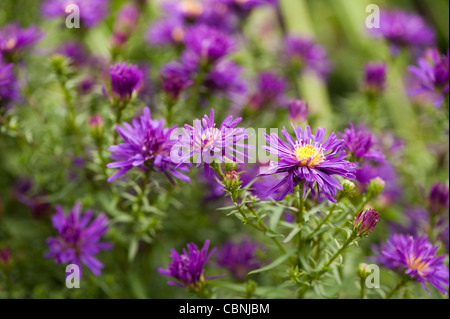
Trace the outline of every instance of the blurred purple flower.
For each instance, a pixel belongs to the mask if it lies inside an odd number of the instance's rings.
[[[394,233],[399,233],[407,235],[411,235],[415,236],[419,235],[426,234],[429,226],[429,214],[422,208],[415,208],[413,209],[407,209],[403,216],[404,218],[398,222],[389,222],[389,229]]]
[[[355,179],[355,164],[347,161],[345,151],[342,150],[343,146],[343,141],[338,139],[333,132],[325,140],[325,128],[319,128],[314,136],[311,132],[309,125],[303,130],[299,125],[294,129],[295,133],[295,141],[284,127],[282,133],[287,142],[282,141],[275,133],[265,136],[269,146],[263,146],[263,149],[279,157],[281,161],[275,162],[271,162],[268,171],[260,175],[280,174],[279,173],[287,174],[278,184],[268,191],[268,195],[278,191],[282,191],[280,198],[285,198],[288,193],[294,192],[294,187],[301,183],[303,186],[303,198],[309,188],[314,198],[316,193],[315,188],[316,186],[319,196],[324,196],[332,202],[337,202],[334,198],[337,190],[343,189],[337,180],[331,176],[338,175],[350,179]]]
[[[7,267],[11,262],[11,253],[9,249],[7,248],[0,248],[0,266]]]
[[[449,203],[449,191],[448,186],[444,183],[434,183],[431,188],[428,199],[431,210],[431,213],[436,214],[440,214],[446,212],[448,215]]]
[[[136,6],[132,4],[126,4],[121,7],[119,12],[115,21],[111,42],[113,46],[122,46],[127,41],[130,36],[135,30],[137,26],[140,12]]]
[[[371,34],[385,38],[391,45],[392,50],[395,55],[398,51],[401,46],[420,47],[432,46],[435,42],[435,31],[428,25],[426,23],[421,16],[416,14],[398,10],[393,10],[391,11],[382,11],[380,17],[380,28],[374,28],[370,29]]]
[[[180,20],[173,18],[166,18],[168,19],[159,20],[153,23],[148,29],[146,37],[147,41],[153,45],[159,46],[168,45],[178,45],[183,43],[186,28]]]
[[[4,63],[2,58],[2,54],[0,52],[0,115],[2,115],[4,109],[8,109],[14,101],[16,101],[19,97],[19,87],[18,82],[13,71],[14,64],[10,63]]]
[[[93,210],[88,210],[83,214],[81,208],[81,202],[76,202],[74,206],[66,217],[62,209],[59,205],[56,210],[56,214],[52,216],[53,227],[57,230],[59,236],[48,238],[47,243],[50,251],[46,254],[46,258],[54,258],[57,264],[62,263],[75,264],[79,266],[81,276],[82,264],[83,262],[96,276],[100,276],[103,264],[93,256],[97,254],[102,250],[107,250],[112,248],[112,244],[99,242],[101,238],[108,230],[108,220],[105,214],[101,213],[90,223],[93,214]]]
[[[344,148],[348,154],[352,156],[356,161],[361,161],[365,159],[372,160],[381,163],[385,163],[385,158],[381,150],[374,139],[373,135],[363,127],[359,127],[356,131],[352,123],[350,123],[350,127],[345,129],[343,133],[339,133],[339,134],[344,142]]]
[[[284,103],[284,95],[286,87],[286,83],[285,80],[270,72],[264,72],[259,74],[256,85],[256,91],[251,97],[249,101],[249,105],[251,109],[258,110],[269,105],[273,104],[277,106]]]
[[[214,66],[214,67],[208,74],[203,84],[212,94],[222,93],[231,98],[236,94],[241,95],[245,94],[246,90],[247,84],[242,78],[243,68],[230,61],[222,60]]]
[[[56,52],[65,56],[68,57],[73,65],[78,66],[82,66],[86,64],[89,60],[90,59],[88,54],[82,42],[76,42],[72,41],[74,42],[67,42],[57,49]]]
[[[439,234],[438,239],[441,240],[444,245],[445,249],[448,255],[449,251],[449,226],[447,225],[445,229]]]
[[[289,116],[289,121],[297,125],[302,124],[306,124],[308,119],[309,111],[308,103],[306,101],[302,100],[293,100],[288,104]]]
[[[434,105],[437,107],[441,106],[445,98],[449,93],[449,50],[446,55],[441,55],[437,49],[428,49],[426,52],[424,57],[420,58],[417,62],[418,66],[410,66],[409,69],[410,73],[415,77],[418,82],[420,87],[415,89],[414,88],[410,89],[408,93],[411,95],[416,95],[424,93],[428,93],[433,97]]]
[[[169,138],[176,127],[168,128],[164,128],[164,119],[158,120],[152,120],[149,107],[145,107],[143,114],[139,119],[132,120],[132,126],[128,123],[124,122],[123,127],[117,126],[116,130],[125,142],[118,145],[113,145],[109,149],[112,153],[111,158],[115,161],[107,165],[108,168],[119,168],[121,169],[109,178],[107,182],[111,182],[123,175],[133,168],[136,167],[144,171],[148,171],[154,169],[165,174],[172,183],[174,183],[172,176],[186,182],[191,180],[181,172],[189,172],[188,164],[181,164],[176,167],[172,161],[170,155],[171,150],[177,141]]]
[[[5,58],[7,57],[10,62],[15,62],[19,59],[22,52],[38,42],[42,38],[44,34],[38,30],[35,26],[31,26],[23,30],[18,23],[12,23],[7,25],[0,29],[0,54],[3,54]]]
[[[425,290],[429,292],[425,284],[429,282],[440,292],[444,294],[448,292],[445,287],[449,287],[449,271],[443,262],[445,258],[445,255],[435,256],[439,246],[433,246],[428,240],[427,236],[422,237],[418,236],[414,237],[409,235],[403,235],[393,234],[386,243],[382,243],[379,252],[376,248],[377,255],[375,260],[387,268],[401,271],[420,282]]]
[[[183,90],[193,84],[193,82],[186,71],[184,67],[181,63],[177,62],[172,62],[162,67],[160,74],[160,78],[162,83],[162,88],[165,94],[173,100],[176,101],[179,97]]]
[[[241,19],[246,18],[250,14],[252,10],[258,7],[265,5],[270,5],[274,6],[278,4],[278,0],[218,0],[216,1],[226,5],[229,10],[230,10]]]
[[[256,254],[256,250],[261,249],[259,245],[248,240],[244,240],[238,243],[228,242],[218,248],[216,255],[216,259],[218,266],[228,269],[234,278],[240,281],[245,281],[248,272],[260,268],[263,264]]]
[[[65,17],[69,14],[66,11],[67,6],[73,4],[77,5],[79,7],[80,19],[83,25],[89,28],[91,28],[95,26],[105,18],[107,17],[108,13],[109,0],[46,0],[42,5],[41,10],[44,17],[49,18]]]
[[[198,26],[193,26],[187,30],[184,36],[184,41],[186,48],[192,52],[198,57],[200,58],[200,63],[205,63],[209,65],[216,62],[233,51],[234,47],[234,40],[226,34],[214,28],[204,25],[200,25]]]
[[[316,73],[321,79],[325,79],[328,74],[331,70],[330,63],[327,56],[326,50],[312,39],[301,37],[294,35],[288,35],[285,40],[285,53],[289,61],[296,64],[301,70],[310,70]]]
[[[14,184],[13,191],[13,195],[16,200],[28,208],[31,212],[34,218],[40,218],[48,214],[51,209],[51,205],[45,199],[46,194],[42,191],[39,192],[33,191],[33,183],[30,179],[26,178],[19,178]]]
[[[170,258],[173,260],[168,264],[168,269],[159,268],[158,273],[167,276],[172,277],[178,281],[178,282],[169,281],[168,284],[180,287],[189,287],[195,289],[193,290],[201,289],[206,280],[217,278],[218,277],[205,277],[205,267],[207,262],[214,252],[215,248],[208,253],[210,241],[206,240],[201,250],[193,243],[187,244],[187,252],[185,248],[181,255],[174,249],[171,250]]]
[[[364,67],[364,75],[363,80],[361,85],[361,89],[364,93],[375,96],[380,94],[384,92],[386,80],[386,73],[387,65],[384,63],[378,63],[367,63]]]

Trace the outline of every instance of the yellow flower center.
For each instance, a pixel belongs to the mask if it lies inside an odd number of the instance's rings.
[[[246,3],[248,0],[236,0],[237,3],[242,4]]]
[[[412,255],[409,259],[408,264],[408,268],[413,269],[418,271],[419,276],[424,276],[428,269],[428,266],[424,260],[423,262],[421,258],[416,258],[413,256]]]
[[[201,3],[197,1],[193,0],[184,0],[181,4],[181,9],[183,12],[183,13],[192,17],[196,17],[203,13],[203,7]]]
[[[177,42],[182,42],[184,37],[184,30],[180,27],[176,27],[178,28],[173,29],[171,34],[173,39]]]
[[[210,128],[206,130],[205,130],[201,137],[201,147],[204,148],[210,144],[216,139],[218,138],[221,133],[220,133],[219,129],[215,128]]]
[[[17,38],[10,38],[6,43],[5,47],[7,48],[5,49],[11,50],[15,47],[17,42],[16,39]]]
[[[298,142],[297,142],[295,147],[294,150],[295,155],[298,161],[300,162],[300,166],[303,166],[314,167],[324,161],[324,156],[322,148],[311,145],[300,146]],[[308,164],[308,160],[312,157],[311,161]]]

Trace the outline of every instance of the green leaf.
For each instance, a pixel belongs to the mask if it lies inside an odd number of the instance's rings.
[[[284,237],[284,235],[276,232],[272,230],[267,230],[269,231],[265,232],[266,236],[269,237]]]
[[[128,253],[128,260],[129,262],[133,261],[137,253],[138,247],[138,241],[135,237],[130,243]]]
[[[269,223],[269,228],[273,230],[276,228],[282,215],[284,208],[282,207],[276,207],[272,212],[271,217]]]
[[[292,249],[285,254],[281,256],[275,260],[270,264],[266,266],[252,271],[247,274],[250,275],[267,271],[272,269],[280,265],[284,262],[291,256],[295,253],[296,249]]]
[[[301,228],[300,226],[296,225],[296,226],[289,234],[283,242],[283,243],[287,243],[294,238],[297,233],[300,232]]]

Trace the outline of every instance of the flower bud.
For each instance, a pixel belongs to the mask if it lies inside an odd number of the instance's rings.
[[[233,193],[237,190],[238,190],[242,182],[239,175],[236,171],[232,170],[231,171],[227,171],[225,174],[224,182],[224,186],[229,192]]]
[[[370,209],[365,211],[361,211],[356,218],[354,224],[354,233],[355,231],[357,236],[362,237],[370,234],[374,229],[379,219],[380,215],[380,213],[379,213],[373,209]]]
[[[89,124],[91,135],[94,139],[99,139],[102,137],[103,133],[103,122],[101,117],[99,114],[95,114],[89,118]]]
[[[345,179],[344,179],[342,183],[343,190],[342,191],[342,195],[345,196],[351,195],[354,191],[355,189],[355,185],[352,181]]]
[[[368,276],[371,273],[367,272],[369,271],[368,266],[369,268],[368,264],[364,263],[360,263],[358,267],[358,275],[361,279],[365,280]]]
[[[363,82],[361,86],[362,91],[369,96],[375,96],[379,95],[383,92],[385,88],[386,76],[386,65],[383,63],[370,63],[365,66],[365,70]]]
[[[301,100],[294,100],[290,102],[288,106],[289,110],[289,117],[290,121],[296,124],[305,124],[307,121],[307,119],[309,112],[308,104],[305,101]]]
[[[449,203],[449,190],[446,184],[442,183],[435,183],[431,188],[428,200],[429,200],[430,209],[433,214],[438,214],[443,212],[447,210],[448,213]]]
[[[372,198],[380,194],[383,190],[385,186],[385,181],[379,177],[373,178],[375,179],[370,180],[368,187],[368,192],[372,197]]]

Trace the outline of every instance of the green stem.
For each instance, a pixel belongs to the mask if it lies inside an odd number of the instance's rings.
[[[323,271],[326,272],[331,264],[336,258],[342,254],[342,253],[350,244],[356,237],[353,233],[345,242],[341,247],[327,262],[323,268]]]
[[[301,184],[298,184],[296,188],[297,188],[298,212],[298,223],[303,223],[304,218],[303,214],[304,208],[303,189],[303,184],[299,183]]]
[[[361,277],[360,280],[360,299],[364,299],[365,295],[365,278]]]
[[[330,210],[327,216],[323,219],[322,220],[319,224],[314,230],[314,231],[307,236],[307,240],[312,238],[321,228],[322,226],[328,222],[332,215],[334,210],[335,209],[337,205],[335,203]]]
[[[385,298],[385,299],[389,299],[393,297],[393,295],[401,289],[407,282],[407,277],[403,276],[402,277],[398,282],[396,285]]]

